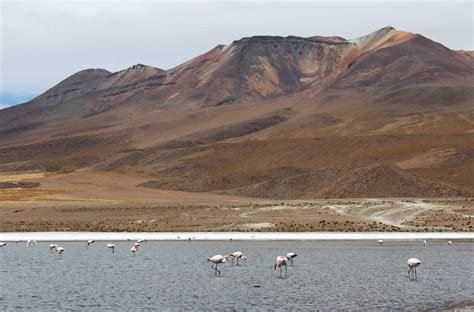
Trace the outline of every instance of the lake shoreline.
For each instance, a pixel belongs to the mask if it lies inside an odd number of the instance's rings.
[[[305,241],[370,240],[414,241],[419,240],[461,240],[474,241],[474,232],[404,232],[398,233],[376,232],[0,232],[0,241],[24,241],[28,240],[45,241],[82,241],[90,239],[98,241],[125,241],[141,239],[152,241],[231,241]]]

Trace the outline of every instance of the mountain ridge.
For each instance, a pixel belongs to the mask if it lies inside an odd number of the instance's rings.
[[[104,69],[87,69],[74,74],[27,103],[0,110],[0,171],[35,170],[46,171],[89,170],[150,174],[150,181],[137,186],[249,196],[289,198],[364,196],[413,196],[417,194],[408,185],[417,185],[420,196],[470,196],[474,187],[474,64],[470,53],[451,50],[421,35],[398,30],[388,26],[364,36],[347,40],[341,37],[254,36],[241,38],[227,45],[220,45],[177,66],[167,70],[140,64],[112,73]],[[399,165],[409,161],[411,167],[403,168]],[[374,177],[381,183],[369,183],[370,177]]]

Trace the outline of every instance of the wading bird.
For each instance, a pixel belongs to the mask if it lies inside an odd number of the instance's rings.
[[[426,246],[427,245],[427,241],[425,240],[423,240],[423,245]]]
[[[3,247],[7,246],[7,243],[1,242],[0,243],[0,247],[2,250],[3,253]]]
[[[409,267],[408,275],[410,279],[415,278],[413,279],[417,279],[417,276],[416,267],[420,265],[421,263],[421,261],[416,258],[411,258],[409,259],[408,259],[407,263]]]
[[[113,254],[116,246],[115,244],[114,244],[107,244],[107,248],[109,248],[110,249]]]
[[[452,241],[448,241],[448,245],[452,246],[451,245],[453,244]]]
[[[56,252],[62,255],[65,251],[65,249],[63,247],[59,246],[58,246],[54,249],[56,249]]]
[[[133,246],[132,245],[131,249],[132,254],[136,255],[134,254],[138,251],[137,247]]]
[[[55,244],[50,244],[49,247],[51,253],[56,252],[56,248],[59,246]]]
[[[229,254],[230,257],[232,257],[231,260],[231,265],[234,265],[234,259],[236,259],[236,265],[239,265],[239,260],[241,260],[246,261],[247,257],[241,252],[240,251],[236,251]]]
[[[96,242],[93,240],[88,240],[87,243],[87,248],[88,248],[94,243]]]
[[[287,254],[287,258],[289,259],[289,265],[292,266],[293,266],[293,259],[298,256],[296,255],[298,254],[294,253],[291,252]]]
[[[209,257],[207,260],[207,261],[212,262],[211,267],[211,268],[215,269],[215,275],[219,274],[220,275],[221,273],[219,269],[218,271],[218,264],[224,263],[228,260],[228,256],[227,255],[221,256],[223,255],[214,255],[216,256]]]
[[[138,239],[140,240],[135,241],[140,244],[146,241],[143,239]]]
[[[378,245],[381,246],[383,245],[384,241],[382,240],[378,240]]]
[[[280,268],[280,277],[283,278],[283,265],[285,268],[285,275],[288,276],[287,272],[288,258],[282,255],[276,258],[276,262],[274,265],[274,269]]]
[[[36,245],[37,244],[35,240],[28,240],[27,243],[27,248],[29,248],[31,244]]]

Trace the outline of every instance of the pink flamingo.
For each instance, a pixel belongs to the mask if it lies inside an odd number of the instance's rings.
[[[383,245],[384,241],[382,240],[378,240],[378,245],[381,246]]]
[[[236,265],[239,265],[239,260],[247,261],[247,257],[242,253],[243,252],[237,251],[229,254],[230,257],[232,257],[231,260],[231,264],[233,267],[234,263],[235,258],[236,260]]]
[[[87,243],[87,248],[88,248],[94,243],[96,242],[93,240],[88,240]]]
[[[287,258],[289,259],[289,265],[292,266],[293,266],[293,259],[298,256],[296,255],[298,254],[294,253],[291,252],[287,254]]]
[[[144,239],[140,239],[135,242],[140,244],[146,241]]]
[[[409,267],[409,271],[408,272],[409,278],[412,278],[417,279],[417,276],[416,267],[420,265],[421,263],[421,261],[416,258],[411,258],[409,259],[408,259],[407,263]]]
[[[211,268],[215,269],[215,275],[219,274],[220,276],[221,272],[218,269],[218,264],[224,263],[228,260],[228,256],[227,255],[221,256],[223,255],[214,255],[216,256],[209,257],[207,260],[207,261],[212,262],[211,267]]]
[[[58,254],[62,255],[65,251],[65,249],[63,247],[59,246],[58,245],[55,249]]]
[[[55,244],[50,244],[49,247],[51,253],[56,252],[56,248],[59,246]]]
[[[280,268],[280,277],[283,278],[283,265],[285,268],[285,275],[288,276],[287,272],[288,258],[285,256],[281,255],[276,258],[276,262],[274,265],[274,269]]]
[[[113,254],[116,246],[115,244],[114,244],[107,244],[107,248],[109,248],[110,249]]]
[[[136,246],[132,246],[131,249],[132,254],[134,254],[135,256],[135,254],[138,250]]]

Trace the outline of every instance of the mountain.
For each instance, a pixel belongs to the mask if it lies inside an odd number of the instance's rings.
[[[275,198],[362,197],[404,197],[471,196],[474,188],[474,56],[468,51],[455,51],[420,35],[385,27],[363,37],[348,40],[341,37],[254,36],[237,40],[228,45],[220,45],[174,68],[166,70],[139,64],[115,73],[102,69],[88,69],[76,73],[27,103],[0,110],[0,171],[46,170],[51,171],[78,170],[115,171],[146,174],[151,180],[136,186],[177,190]]]

